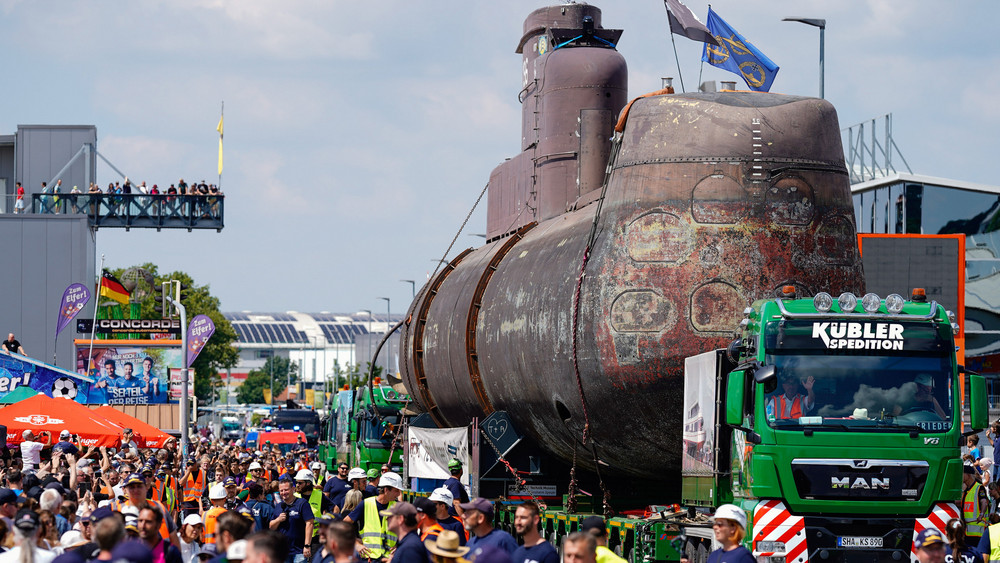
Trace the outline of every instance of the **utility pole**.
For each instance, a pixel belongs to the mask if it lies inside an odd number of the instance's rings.
[[[188,329],[186,311],[186,309],[179,299],[176,300],[168,295],[163,296],[179,311],[181,319],[181,357],[182,361],[181,384],[180,410],[181,426],[181,459],[187,459],[190,438],[189,433],[190,422],[189,415],[189,385],[188,380],[189,376],[188,353],[188,337],[187,333]]]

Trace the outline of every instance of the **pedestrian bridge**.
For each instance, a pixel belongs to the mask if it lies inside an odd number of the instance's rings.
[[[30,212],[37,214],[82,214],[87,215],[90,228],[154,228],[158,231],[162,229],[214,229],[220,232],[224,225],[224,210],[225,198],[222,194],[190,195],[161,194],[157,195],[135,194],[43,194],[34,194],[31,198]]]

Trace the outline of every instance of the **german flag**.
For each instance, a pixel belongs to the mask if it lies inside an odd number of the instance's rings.
[[[102,270],[102,280],[100,290],[100,296],[110,299],[123,304],[129,303],[130,293],[111,273],[106,270]]]

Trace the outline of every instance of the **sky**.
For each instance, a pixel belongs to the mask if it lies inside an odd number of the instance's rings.
[[[497,2],[446,0],[360,2],[343,0],[163,0],[99,2],[0,0],[0,57],[5,76],[0,134],[13,134],[19,124],[95,124],[99,151],[132,179],[164,187],[179,179],[217,181],[218,120],[225,102],[225,161],[221,184],[226,195],[224,231],[99,230],[96,250],[110,269],[153,261],[161,272],[184,270],[219,297],[224,311],[384,312],[388,296],[393,314],[402,313],[411,301],[411,279],[420,287],[444,253],[487,182],[491,169],[520,150],[521,57],[515,51],[526,15],[547,2],[522,0]],[[711,8],[780,66],[771,92],[818,96],[819,29],[781,19],[790,16],[827,19],[825,96],[837,108],[842,128],[893,113],[894,140],[914,173],[997,185],[992,166],[1000,130],[1000,45],[981,23],[1000,19],[1000,2],[971,0],[951,10],[928,0],[715,0]],[[629,97],[659,89],[661,75],[679,78],[662,0],[599,1],[605,27],[625,30],[618,47],[629,65]],[[701,44],[675,35],[684,85],[690,92],[702,80],[735,80],[737,76],[700,63]],[[483,244],[485,197],[449,255]],[[111,168],[99,162],[98,182],[121,180]],[[685,3],[705,22],[708,2],[692,0]]]

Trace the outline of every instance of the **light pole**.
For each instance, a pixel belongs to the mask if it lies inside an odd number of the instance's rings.
[[[415,280],[409,280],[403,279],[405,280],[400,280],[400,282],[407,283],[411,284],[412,297],[415,298]]]
[[[371,342],[372,320],[372,312],[369,310],[363,310],[359,311],[368,314],[368,332],[367,337],[368,347],[367,358],[370,363],[372,361],[371,356]]]
[[[388,346],[386,354],[386,367],[384,375],[387,377],[389,371],[391,359],[391,351],[392,346],[391,339],[387,339],[386,343]],[[391,319],[390,298],[386,297],[380,297],[377,299],[385,300],[387,304],[387,326],[386,330],[387,334],[391,326]]]
[[[824,53],[825,33],[826,19],[794,17],[785,17],[782,21],[793,21],[802,23],[819,28],[820,32],[819,61],[819,92],[820,98],[825,98],[824,93]]]

